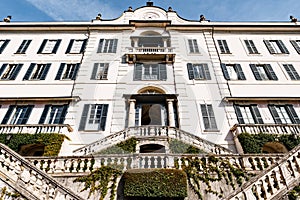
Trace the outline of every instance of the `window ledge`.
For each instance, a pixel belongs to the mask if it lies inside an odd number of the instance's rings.
[[[202,132],[208,132],[206,133],[215,132],[220,132],[220,130],[216,129],[206,129]]]

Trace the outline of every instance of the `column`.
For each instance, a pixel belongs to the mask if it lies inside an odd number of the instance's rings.
[[[136,100],[134,99],[129,99],[129,108],[128,123],[128,127],[132,127],[135,126],[135,104]]]
[[[174,99],[167,99],[168,108],[168,112],[169,126],[174,127],[175,127],[174,111],[173,104]]]

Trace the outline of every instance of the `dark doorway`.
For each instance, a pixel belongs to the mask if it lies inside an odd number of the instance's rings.
[[[26,144],[28,145],[23,145],[19,146],[19,150],[18,153],[22,156],[43,156],[45,147],[45,145],[41,144]]]
[[[143,104],[142,107],[142,112],[141,125],[162,125],[161,107],[161,105],[159,104]]]
[[[163,145],[155,144],[148,144],[140,146],[140,153],[165,153],[166,151],[164,146]]]

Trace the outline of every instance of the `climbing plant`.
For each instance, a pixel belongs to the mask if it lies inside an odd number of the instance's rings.
[[[198,154],[202,153],[205,154],[206,152],[196,147],[185,143],[179,140],[175,139],[170,139],[169,144],[170,151],[171,153],[182,154]]]
[[[107,148],[96,153],[97,154],[122,154],[135,153],[136,151],[137,139],[133,137],[129,139],[128,139],[117,144],[113,146]]]

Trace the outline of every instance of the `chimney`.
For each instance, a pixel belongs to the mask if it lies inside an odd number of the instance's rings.
[[[146,3],[146,6],[153,6],[153,2],[149,1]]]

